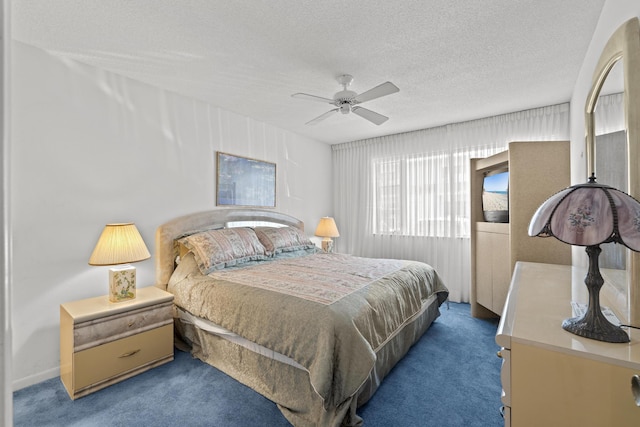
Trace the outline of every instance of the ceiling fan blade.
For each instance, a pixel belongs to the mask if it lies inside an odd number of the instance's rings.
[[[360,103],[398,92],[399,88],[390,82],[385,82],[373,88],[358,95],[354,99],[355,103]]]
[[[353,106],[351,110],[353,113],[377,125],[380,125],[388,120],[388,117],[385,116],[365,108],[357,106]]]
[[[291,96],[298,99],[301,99],[313,101],[320,102],[333,104],[335,100],[331,99],[317,96],[303,93],[296,93],[292,95]]]
[[[340,108],[336,108],[336,109],[329,110],[329,111],[313,119],[306,123],[308,125],[312,125],[317,123],[338,112]]]

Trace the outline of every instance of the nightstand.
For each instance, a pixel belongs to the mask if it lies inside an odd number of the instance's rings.
[[[61,380],[71,398],[76,399],[155,367],[173,360],[173,319],[172,315],[173,295],[158,288],[153,286],[138,289],[136,298],[128,301],[113,303],[105,296],[98,297],[65,303],[60,306],[60,374]]]

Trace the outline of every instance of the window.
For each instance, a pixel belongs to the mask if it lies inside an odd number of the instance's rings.
[[[372,167],[373,197],[372,221],[374,234],[389,235],[440,237],[469,237],[470,229],[469,214],[469,159],[476,157],[485,157],[499,151],[495,148],[476,147],[443,152],[374,159]]]

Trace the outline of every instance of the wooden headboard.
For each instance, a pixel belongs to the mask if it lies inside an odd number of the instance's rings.
[[[155,240],[156,286],[165,289],[175,267],[175,262],[177,255],[174,239],[200,231],[227,227],[230,222],[264,222],[295,227],[304,231],[304,226],[303,222],[289,215],[269,210],[245,208],[220,208],[212,210],[190,214],[173,219],[157,228]]]

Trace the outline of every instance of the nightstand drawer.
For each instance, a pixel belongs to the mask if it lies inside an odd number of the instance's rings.
[[[74,350],[76,352],[135,334],[166,325],[172,322],[172,301],[167,303],[143,308],[85,322],[75,325],[74,330]]]
[[[123,375],[130,371],[140,372],[145,365],[152,365],[155,361],[169,357],[173,358],[173,325],[171,324],[94,347],[73,354],[74,382],[73,388],[78,391],[94,384],[108,381]]]

